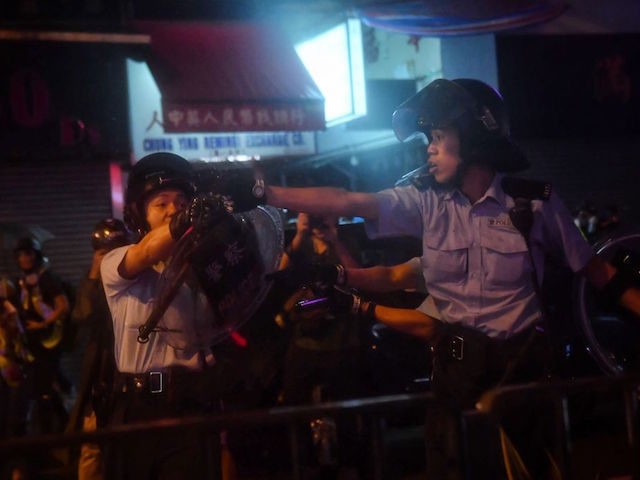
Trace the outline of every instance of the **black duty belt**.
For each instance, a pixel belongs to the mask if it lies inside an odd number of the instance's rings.
[[[529,327],[513,336],[506,339],[498,339],[492,338],[478,331],[473,330],[469,327],[457,325],[447,325],[443,330],[442,336],[436,348],[440,354],[457,361],[462,361],[465,357],[465,352],[471,343],[475,345],[482,345],[491,353],[502,355],[507,355],[512,354],[522,347],[534,332],[544,333],[544,329],[540,325],[536,325]]]

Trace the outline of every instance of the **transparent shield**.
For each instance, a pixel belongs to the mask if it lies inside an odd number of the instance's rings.
[[[160,277],[158,298],[171,298],[171,304],[164,306],[164,310],[154,330],[175,348],[181,349],[213,345],[226,339],[231,332],[238,329],[253,316],[268,294],[272,281],[264,277],[277,269],[284,248],[284,229],[280,212],[274,207],[260,206],[255,209],[234,215],[221,225],[191,243],[179,244],[177,250],[178,257]]]
[[[629,312],[618,306],[613,306],[602,297],[587,281],[583,276],[576,278],[574,302],[575,313],[581,332],[585,339],[588,350],[600,368],[606,373],[612,375],[640,372],[640,319]],[[628,232],[617,234],[605,240],[594,247],[595,252],[604,259],[615,264],[617,258],[621,252],[628,252],[632,255],[640,255],[640,232]]]

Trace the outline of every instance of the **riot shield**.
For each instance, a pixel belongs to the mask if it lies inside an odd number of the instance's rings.
[[[187,345],[203,341],[209,347],[226,339],[230,333],[238,329],[253,316],[269,292],[272,282],[264,277],[277,269],[283,251],[284,241],[284,230],[280,213],[275,207],[260,206],[252,210],[225,216],[211,230],[186,235],[178,243],[175,254],[160,278],[158,300],[152,313],[140,330],[139,341],[147,342],[151,331],[156,331],[165,336],[167,342],[177,348],[183,348]],[[188,333],[179,325],[166,325],[162,316],[185,283],[197,283],[197,288],[193,291],[197,295],[199,291],[205,296],[213,312],[210,318],[198,319],[202,330],[189,338]]]
[[[590,285],[584,276],[579,276],[575,283],[574,305],[575,317],[587,345],[587,349],[601,370],[610,375],[640,372],[640,318],[604,298]],[[595,253],[605,260],[626,271],[628,276],[636,285],[640,285],[639,261],[640,257],[640,232],[626,232],[616,234],[594,246]]]

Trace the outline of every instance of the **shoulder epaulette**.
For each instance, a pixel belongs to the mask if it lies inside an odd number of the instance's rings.
[[[548,200],[550,197],[552,189],[552,184],[549,182],[534,180],[509,176],[505,176],[502,180],[501,185],[505,193],[514,198],[524,198],[530,200]]]

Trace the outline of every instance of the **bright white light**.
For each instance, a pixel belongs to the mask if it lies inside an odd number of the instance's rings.
[[[324,32],[309,40],[299,43],[295,47],[299,56],[325,98],[325,118],[327,126],[331,126],[351,120],[366,114],[366,106],[364,66],[360,20],[351,19]]]

